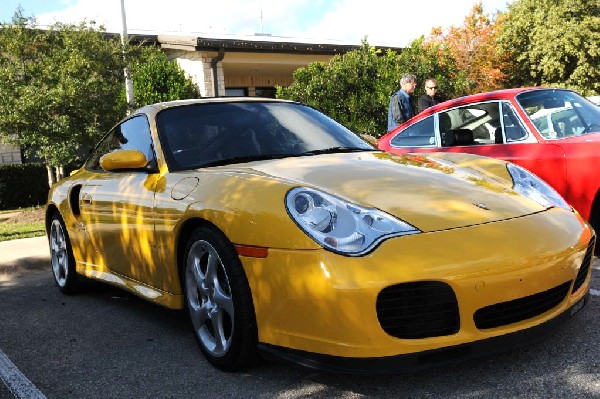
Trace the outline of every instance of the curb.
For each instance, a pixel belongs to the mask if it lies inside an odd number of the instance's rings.
[[[50,268],[50,255],[48,245],[48,241],[46,236],[27,238],[0,242],[0,280],[27,271],[46,270]]]
[[[20,270],[27,270],[29,271],[46,269],[50,264],[50,256],[41,256],[39,257],[28,257],[19,259],[11,263],[0,262],[0,274],[9,274],[17,272]]]

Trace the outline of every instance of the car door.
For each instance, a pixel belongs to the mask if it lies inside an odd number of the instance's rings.
[[[154,202],[156,182],[155,159],[148,121],[143,114],[128,119],[111,130],[94,151],[86,164],[86,169],[91,172],[91,176],[80,189],[79,200],[82,223],[89,237],[90,245],[87,258],[98,273],[109,272],[113,275],[104,277],[115,279],[125,277],[144,282],[150,274],[148,269],[153,267],[151,246],[154,238]],[[130,170],[108,171],[102,169],[99,162],[102,155],[118,149],[135,149],[144,153],[149,161],[147,170]]]

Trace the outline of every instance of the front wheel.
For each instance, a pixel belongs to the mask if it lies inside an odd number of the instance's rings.
[[[209,361],[218,368],[228,371],[236,371],[249,365],[256,360],[257,332],[251,292],[242,266],[233,246],[219,229],[204,226],[195,230],[188,241],[185,254],[185,271],[184,276],[186,304],[198,344]]]
[[[49,234],[50,257],[54,279],[60,291],[66,294],[73,294],[79,289],[79,280],[75,268],[75,263],[69,238],[64,222],[60,214],[55,213],[52,217]]]

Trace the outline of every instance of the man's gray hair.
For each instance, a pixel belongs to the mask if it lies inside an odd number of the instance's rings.
[[[416,81],[416,76],[412,74],[406,73],[404,74],[403,74],[401,78],[400,83],[401,86],[408,83],[415,83]]]

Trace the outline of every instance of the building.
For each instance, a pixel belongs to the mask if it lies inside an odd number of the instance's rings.
[[[288,86],[292,81],[293,71],[316,61],[327,62],[335,55],[344,53],[360,47],[360,44],[326,41],[317,41],[294,39],[263,34],[240,37],[215,37],[188,35],[132,36],[132,40],[144,40],[156,43],[161,47],[169,59],[174,59],[198,86],[202,96],[252,96],[275,97],[275,86]],[[385,49],[400,51],[401,48],[379,47]]]
[[[20,149],[16,147],[7,144],[3,144],[0,140],[0,164],[18,164],[22,163],[23,158]]]

